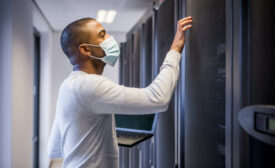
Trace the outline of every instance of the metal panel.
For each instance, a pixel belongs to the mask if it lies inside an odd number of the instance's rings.
[[[140,86],[140,70],[141,50],[141,26],[139,25],[131,37],[132,37],[131,61],[130,65],[131,69],[131,87],[135,87],[139,88]],[[128,148],[129,152],[129,164],[130,162],[129,168],[139,168],[141,150],[140,144],[131,148]],[[132,116],[127,116],[129,119],[134,121],[137,120],[143,120],[144,116],[142,115],[130,115]]]
[[[233,45],[232,40],[233,42],[233,31],[232,33],[233,27],[233,1],[231,0],[227,0],[226,3],[226,117],[226,122],[225,120],[226,126],[226,135],[225,152],[226,158],[225,162],[226,164],[226,168],[232,168],[232,136],[233,138],[232,131],[232,117],[233,119],[232,112],[232,85],[233,87],[232,80],[232,76],[233,70],[232,66],[233,58],[232,60]]]
[[[233,48],[232,55],[233,53],[232,62],[232,121],[232,167],[237,168],[245,168],[249,167],[248,152],[248,141],[249,141],[248,137],[245,133],[241,127],[238,122],[238,114],[241,108],[248,104],[247,97],[247,77],[247,71],[243,71],[247,69],[247,53],[245,49],[245,46],[243,42],[247,40],[247,34],[243,33],[247,31],[247,16],[243,14],[245,7],[247,10],[247,4],[244,3],[248,1],[246,0],[243,1],[233,0],[233,6],[232,10],[233,16],[233,39],[232,41],[233,45],[232,50]]]
[[[231,129],[229,126],[227,135],[228,146],[227,155],[228,153],[227,166],[228,168],[235,167],[233,168],[268,167],[273,163],[272,161],[275,151],[274,147],[265,144],[249,136],[240,126],[238,120],[238,115],[241,109],[247,105],[260,104],[275,104],[274,90],[275,80],[274,75],[275,60],[273,55],[274,51],[274,6],[274,1],[268,1],[244,0],[240,1],[236,0],[228,0],[227,4],[228,6],[228,28],[227,32],[229,37],[227,50],[228,56],[233,55],[232,59],[228,58],[228,67],[232,69],[227,71],[233,74],[228,76],[227,95],[228,99],[227,106],[227,117],[228,125],[232,124]]]
[[[152,79],[152,46],[152,15],[150,18],[149,14],[152,12],[147,12],[146,16],[142,17],[144,18],[143,22],[137,24],[127,35],[128,39],[126,43],[126,50],[122,57],[125,62],[125,66],[120,66],[120,70],[122,74],[127,75],[129,80],[124,80],[128,82],[128,86],[137,87],[145,87],[151,83]],[[146,168],[153,167],[153,140],[152,138],[145,141],[134,147],[130,148],[120,147],[120,161],[119,159],[120,168]],[[130,115],[133,117],[144,117],[142,116]],[[153,115],[148,115],[148,117],[154,117],[154,113]],[[121,83],[124,84],[124,82]]]
[[[133,37],[132,52],[132,56],[131,54],[132,62],[131,61],[132,72],[131,76],[132,78],[132,87],[140,87],[140,68],[141,48],[140,42],[141,38],[141,31],[140,26],[134,33],[132,37]]]
[[[247,44],[248,46],[248,52],[249,58],[247,62],[249,63],[247,68],[248,70],[248,78],[249,82],[248,89],[248,102],[250,105],[257,104],[270,104],[275,105],[275,59],[274,55],[275,51],[275,33],[274,28],[275,24],[274,20],[275,16],[274,8],[275,10],[275,2],[272,0],[259,1],[257,0],[251,0],[249,5],[248,16],[249,22],[248,29],[248,33],[249,40]],[[275,147],[267,144],[256,139],[249,135],[249,162],[251,168],[265,167],[269,167],[274,164]]]
[[[123,84],[126,86],[130,86],[130,63],[131,51],[131,47],[132,43],[131,42],[131,38],[128,38],[126,42],[126,48],[125,55],[123,57],[124,62],[123,75],[124,75],[123,80],[124,78]]]
[[[186,14],[193,17],[193,26],[189,33],[186,46],[186,79],[185,100],[186,104],[185,121],[186,126],[185,137],[185,167],[192,168],[202,167],[207,168],[220,168],[225,167],[225,75],[225,38],[226,34],[225,27],[225,12],[226,0],[212,0],[208,1],[200,0],[186,0]]]
[[[159,114],[156,132],[155,137],[155,152],[156,158],[155,167],[161,168],[174,167],[175,163],[175,138],[174,115],[174,96],[172,96],[169,106],[167,111]],[[159,69],[162,64],[167,53],[170,49],[174,36],[174,1],[172,0],[170,1],[165,1],[157,8],[155,20],[155,50],[155,71],[159,73]]]
[[[120,46],[120,51],[119,64],[120,62],[119,67],[119,84],[123,85],[125,81],[125,71],[127,63],[125,58],[126,54],[126,43],[121,43]]]
[[[140,74],[140,85],[141,87],[145,87],[152,83],[152,78],[152,38],[152,17],[151,17],[143,24],[142,25],[142,29],[141,52],[142,53],[141,55]]]
[[[175,121],[177,121],[177,144],[175,144],[175,146],[177,150],[177,157],[176,161],[177,165],[178,168],[183,168],[184,166],[184,161],[185,155],[184,150],[185,150],[184,146],[185,142],[185,121],[184,123],[185,117],[185,46],[184,49],[182,53],[182,56],[180,66],[180,72],[179,81],[177,87],[175,91],[175,105],[177,108],[177,112],[175,116]],[[186,17],[185,12],[185,0],[176,0],[177,4],[175,4],[175,10],[179,15],[174,17],[176,18],[175,25],[175,31],[177,28],[177,21],[185,17]],[[186,37],[188,38],[188,33],[186,33]],[[177,8],[178,11],[176,11]]]
[[[140,87],[145,87],[152,83],[152,57],[153,59],[152,52],[152,17],[151,15],[142,25],[141,38],[142,36],[141,43],[141,52],[140,73]],[[142,168],[149,168],[153,166],[153,162],[152,161],[153,159],[151,154],[153,153],[152,146],[153,146],[152,141],[153,138],[150,138],[139,145],[139,167]]]
[[[158,72],[157,69],[157,58],[158,53],[157,46],[157,38],[158,40],[157,33],[157,28],[158,12],[156,8],[154,8],[153,18],[152,27],[152,54],[153,57],[152,62],[152,74],[153,78],[155,78]],[[157,163],[156,148],[157,147],[156,134],[152,139],[152,155],[153,159],[151,165],[155,167],[157,167]]]

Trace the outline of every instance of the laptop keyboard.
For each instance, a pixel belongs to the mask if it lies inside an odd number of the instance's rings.
[[[146,139],[152,136],[151,134],[141,133],[130,132],[124,131],[116,130],[117,136],[118,144],[124,146],[131,146],[140,142],[141,142]]]
[[[117,130],[116,133],[117,133],[117,137],[125,137],[135,139],[137,138],[149,136],[149,135],[144,133],[140,133],[130,132]]]

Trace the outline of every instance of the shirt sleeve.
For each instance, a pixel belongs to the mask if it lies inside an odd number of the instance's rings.
[[[55,117],[51,131],[47,146],[47,151],[50,158],[50,159],[59,158],[63,158],[62,152],[61,149],[61,136],[60,131],[58,125],[58,121],[57,117]],[[57,105],[57,110],[58,108],[58,103]]]
[[[170,100],[172,94],[178,79],[179,73],[179,65],[181,54],[174,50],[170,50],[167,54],[161,67],[159,73],[150,85],[145,88],[137,88],[127,87],[118,84],[101,75],[85,75],[79,80],[80,82],[79,86],[76,92],[80,100],[78,100],[83,106],[94,113],[103,114],[148,114],[166,111],[168,107]]]

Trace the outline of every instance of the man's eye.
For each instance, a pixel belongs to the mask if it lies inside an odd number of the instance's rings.
[[[105,34],[103,32],[102,34],[101,32],[100,37],[104,38]]]

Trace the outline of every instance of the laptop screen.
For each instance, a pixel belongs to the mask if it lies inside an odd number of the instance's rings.
[[[126,52],[120,52],[123,54],[122,58],[124,61],[120,68],[123,72],[121,78],[120,83],[126,86],[135,87],[145,87],[149,85],[152,81],[152,38],[152,16],[144,23],[143,27],[138,28],[134,33],[127,37],[126,48],[125,47]],[[153,131],[154,122],[156,122],[157,114],[149,114],[147,115],[115,115],[116,125],[117,128],[127,129],[131,129],[145,131]],[[141,52],[141,47],[145,51]]]
[[[115,115],[116,125],[117,128],[121,128],[132,129],[140,130],[151,131],[152,129],[155,116],[155,114],[150,114],[148,115]]]

